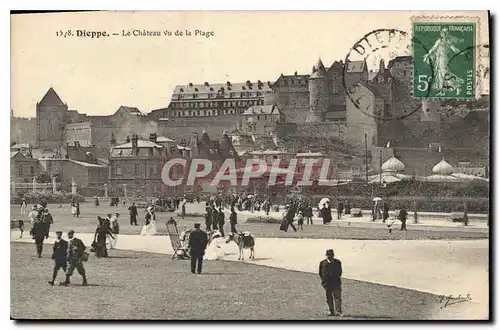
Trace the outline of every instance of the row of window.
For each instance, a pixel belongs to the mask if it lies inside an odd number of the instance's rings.
[[[29,174],[30,175],[34,175],[35,173],[35,168],[34,166],[30,166],[30,169],[29,173],[24,173],[25,175]],[[23,168],[24,167],[20,166],[18,168],[18,175],[23,175]]]
[[[159,174],[158,167],[156,166],[151,165],[146,168],[148,169],[147,176],[150,177],[156,176]],[[182,175],[183,173],[183,167],[174,165],[171,170],[174,176],[175,175]],[[116,163],[114,170],[115,176],[119,176],[123,175],[123,173],[121,165],[117,164]],[[141,174],[140,167],[141,169],[141,164],[134,164],[134,168],[133,173],[134,176],[137,176]]]
[[[171,103],[171,109],[180,109],[203,108],[210,108],[233,107],[247,107],[255,105],[263,105],[265,100],[246,100],[244,101],[219,101],[215,102],[205,101],[190,102],[174,103],[176,102]]]
[[[244,109],[225,109],[223,110],[195,110],[173,111],[171,116],[176,117],[187,117],[208,116],[216,116],[225,115],[242,114],[244,111]]]
[[[215,99],[219,97],[225,97],[226,95],[230,98],[234,98],[241,97],[239,98],[248,97],[259,97],[272,92],[264,92],[264,93],[259,91],[255,92],[234,92],[226,93],[222,91],[221,91],[217,93],[208,93],[207,95],[208,99]],[[173,96],[173,98],[178,100],[185,99],[196,99],[200,97],[202,98],[206,95],[204,94],[191,93],[187,94],[177,94]]]

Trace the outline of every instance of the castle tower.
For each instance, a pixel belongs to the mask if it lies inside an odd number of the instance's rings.
[[[36,106],[36,144],[38,148],[54,149],[58,149],[62,147],[64,135],[65,115],[68,110],[68,106],[62,101],[53,88],[50,88],[40,102]]]
[[[306,122],[311,123],[318,123],[324,121],[325,114],[327,110],[329,102],[329,91],[326,70],[320,58],[317,64],[313,67],[313,71],[309,78],[309,98],[310,96],[309,105],[309,113],[306,119]]]

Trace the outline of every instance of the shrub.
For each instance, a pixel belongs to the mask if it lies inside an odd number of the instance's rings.
[[[193,213],[189,213],[188,211],[185,215],[185,217],[204,217],[204,214],[195,212]],[[181,213],[177,213],[177,216],[181,216]]]
[[[43,199],[48,203],[70,203],[73,197],[75,201],[81,202],[85,201],[84,197],[78,194],[74,195],[63,191],[53,192],[35,191],[31,191],[26,193],[18,193],[13,196],[11,194],[10,200],[11,204],[20,204],[24,196],[28,204],[35,204],[40,203]]]
[[[251,217],[247,218],[246,222],[251,223],[268,223],[279,224],[281,221],[282,220],[277,218],[266,216],[268,217],[257,216],[259,217]]]

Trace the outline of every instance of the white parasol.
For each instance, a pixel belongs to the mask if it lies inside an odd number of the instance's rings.
[[[255,196],[251,195],[248,195],[245,197],[249,198],[253,198]]]
[[[377,197],[373,198],[374,203],[375,202],[383,200],[379,197]]]
[[[330,200],[327,198],[322,198],[318,204],[318,207],[321,209],[323,209],[325,205],[327,202],[330,203]]]

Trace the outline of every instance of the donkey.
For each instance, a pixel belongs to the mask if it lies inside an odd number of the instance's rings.
[[[242,232],[238,232],[240,233],[230,233],[227,238],[226,240],[226,244],[232,241],[234,241],[237,245],[239,249],[239,256],[238,260],[244,260],[243,250],[246,249],[250,249],[250,260],[254,259],[254,254],[255,240],[253,236],[249,232],[246,234]]]

